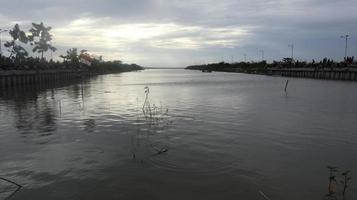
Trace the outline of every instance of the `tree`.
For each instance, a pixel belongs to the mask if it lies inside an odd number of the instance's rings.
[[[65,63],[67,59],[67,56],[62,55],[58,56],[63,59],[63,63]]]
[[[283,61],[285,63],[289,64],[293,62],[293,59],[291,58],[283,58],[282,62]]]
[[[66,59],[74,66],[77,67],[79,67],[79,57],[77,48],[73,48],[68,50],[67,51]]]
[[[26,44],[29,40],[24,31],[21,30],[18,24],[16,24],[13,29],[9,31],[9,33],[12,38],[12,40],[5,43],[4,46],[8,48],[9,48],[10,56],[8,57],[16,62],[20,62],[24,60],[28,55],[28,53],[21,45],[17,44],[18,41]]]
[[[41,59],[43,59],[43,54],[49,50],[53,51],[53,52],[57,50],[56,48],[52,46],[50,42],[52,41],[52,35],[49,33],[52,28],[53,27],[45,27],[43,23],[41,22],[40,24],[32,23],[32,28],[29,30],[31,34],[29,37],[30,42],[31,40],[31,45],[35,45],[34,49],[33,47],[33,52],[36,52],[41,53]]]

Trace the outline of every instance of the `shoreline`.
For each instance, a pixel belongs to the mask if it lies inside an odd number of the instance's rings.
[[[238,73],[251,74],[271,76],[291,77],[302,78],[319,79],[330,80],[353,81],[357,81],[357,68],[323,68],[319,69],[309,68],[270,68],[263,70],[262,69],[256,70],[246,70],[229,68],[221,69],[210,69],[209,71],[202,69],[190,69],[186,68],[186,70],[193,70],[202,71],[203,73],[212,72],[219,72]]]
[[[114,71],[100,71],[78,70],[71,70],[67,69],[59,70],[52,70],[0,70],[0,88],[10,88],[28,85],[45,84],[49,84],[64,81],[68,81],[87,78],[100,75],[121,73],[126,72],[139,71],[143,69],[122,70]]]

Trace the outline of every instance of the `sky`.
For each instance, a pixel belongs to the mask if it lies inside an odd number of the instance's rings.
[[[0,0],[0,29],[11,29],[17,22],[21,29],[28,31],[32,22],[42,22],[47,26],[52,26],[53,44],[58,50],[52,55],[55,60],[69,48],[85,49],[95,55],[102,55],[105,60],[121,60],[127,63],[135,63],[149,67],[183,67],[194,64],[200,64],[223,61],[227,62],[250,61],[260,61],[264,50],[264,58],[269,62],[291,56],[290,44],[294,44],[294,58],[301,60],[319,60],[326,57],[341,61],[344,57],[345,41],[339,36],[349,34],[348,47],[349,55],[357,56],[357,0],[200,0],[50,0]],[[2,40],[9,40],[8,35],[3,33]],[[40,56],[35,53],[30,53],[34,56]]]

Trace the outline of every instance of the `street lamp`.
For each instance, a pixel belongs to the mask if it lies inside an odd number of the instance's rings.
[[[262,61],[264,61],[264,50],[260,50],[260,51],[262,55]]]
[[[342,36],[340,37],[344,39],[345,39],[345,60],[347,63],[347,58],[348,52],[347,54],[348,48],[348,39],[349,35],[347,34]]]
[[[9,31],[7,30],[0,29],[0,59],[2,55],[2,44],[1,37],[1,33]]]
[[[53,61],[53,52],[51,48],[50,51],[51,61]],[[49,43],[52,47],[52,41],[49,41]]]
[[[247,54],[244,54],[244,62],[247,62]]]
[[[294,58],[294,44],[291,44],[287,46],[291,48],[291,59],[293,62]]]

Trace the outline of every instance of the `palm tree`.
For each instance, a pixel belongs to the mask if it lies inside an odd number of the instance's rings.
[[[43,23],[41,22],[40,24],[32,23],[32,28],[29,30],[31,34],[29,37],[30,41],[31,41],[31,45],[35,45],[34,49],[33,47],[33,52],[36,52],[41,53],[41,59],[43,59],[43,54],[49,50],[53,51],[53,52],[57,50],[56,48],[52,46],[50,42],[52,41],[52,35],[49,33],[52,28],[53,27],[45,27]],[[38,38],[37,40],[35,39]]]
[[[79,67],[79,59],[78,50],[77,48],[73,48],[68,50],[67,51],[66,59],[71,63],[73,67]]]

